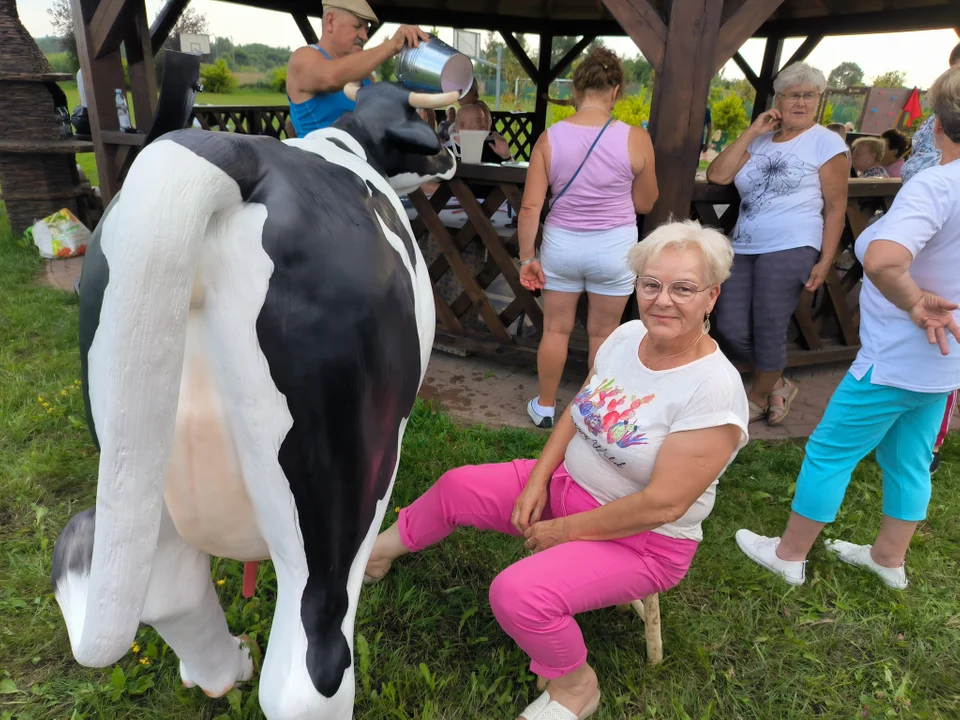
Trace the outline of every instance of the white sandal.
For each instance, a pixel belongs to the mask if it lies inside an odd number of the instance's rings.
[[[597,712],[602,694],[598,691],[594,697],[578,715],[559,703],[550,699],[549,692],[545,692],[522,712],[520,717],[526,720],[586,720]]]

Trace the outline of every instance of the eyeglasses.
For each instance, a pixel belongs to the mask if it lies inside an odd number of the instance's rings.
[[[700,293],[710,288],[700,288],[694,283],[687,281],[674,281],[666,286],[669,297],[677,304],[688,304]],[[638,296],[645,300],[655,300],[659,298],[664,286],[658,279],[651,277],[639,277],[636,283]]]
[[[799,93],[794,92],[788,93],[781,94],[787,104],[792,105],[796,105],[802,98],[806,104],[813,101],[819,97],[820,93],[818,92],[813,92]]]

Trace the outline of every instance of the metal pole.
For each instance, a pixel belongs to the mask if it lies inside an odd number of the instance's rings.
[[[496,110],[499,111],[500,109],[501,81],[502,45],[497,47],[497,61],[496,84]]]

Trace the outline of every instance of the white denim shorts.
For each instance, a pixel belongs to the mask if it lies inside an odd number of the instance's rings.
[[[627,254],[638,243],[638,227],[634,225],[594,231],[565,229],[554,226],[545,226],[540,254],[541,267],[543,271],[546,290],[564,292],[586,292],[600,295],[623,297],[632,295],[636,278],[627,265]]]

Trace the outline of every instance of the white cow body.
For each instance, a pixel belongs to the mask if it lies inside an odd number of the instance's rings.
[[[260,680],[260,702],[269,720],[343,720],[353,714],[353,663],[329,667],[339,636],[325,623],[343,589],[349,603],[339,627],[352,655],[354,618],[365,564],[390,501],[409,404],[424,375],[433,340],[435,320],[431,283],[403,209],[386,179],[367,163],[363,148],[346,132],[330,129],[287,144],[298,149],[282,153],[310,152],[358,177],[372,202],[363,201],[389,246],[376,251],[399,260],[389,276],[371,287],[411,288],[408,316],[415,319],[414,353],[417,377],[406,377],[403,398],[389,397],[389,373],[400,370],[391,357],[377,358],[369,343],[357,346],[357,362],[370,362],[370,399],[357,398],[358,408],[384,407],[382,414],[364,415],[358,428],[392,422],[391,406],[400,414],[382,437],[395,438],[396,447],[375,447],[370,478],[377,483],[372,518],[363,512],[362,537],[351,559],[344,587],[316,587],[317,566],[304,543],[317,543],[313,524],[301,525],[304,509],[316,515],[313,502],[339,503],[336,480],[300,479],[291,475],[331,461],[323,437],[312,440],[313,405],[278,389],[286,382],[276,358],[297,357],[280,353],[272,334],[291,330],[276,319],[291,302],[290,324],[306,311],[313,328],[327,317],[323,297],[297,279],[303,268],[288,253],[306,239],[284,237],[279,205],[254,201],[244,177],[225,173],[219,155],[202,156],[206,136],[171,134],[144,149],[130,171],[120,198],[109,208],[99,231],[103,266],[110,268],[85,366],[89,413],[101,451],[96,514],[80,518],[60,536],[54,560],[55,594],[63,612],[76,659],[85,665],[104,666],[117,661],[130,647],[140,621],[153,625],[180,658],[183,681],[217,697],[253,674],[249,651],[228,630],[210,575],[209,555],[245,561],[273,559],[278,583],[277,604]],[[379,457],[395,458],[389,467],[377,471]],[[358,511],[354,505],[344,507],[345,521]],[[86,286],[81,284],[81,331]]]

